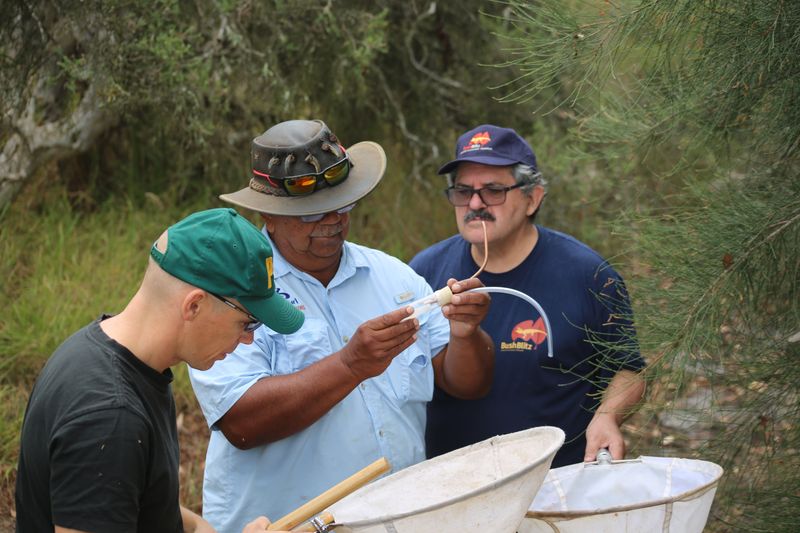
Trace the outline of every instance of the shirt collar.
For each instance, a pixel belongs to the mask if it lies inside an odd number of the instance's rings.
[[[358,245],[345,241],[343,247],[342,259],[336,274],[329,285],[331,287],[338,285],[353,276],[359,268],[369,268],[369,262]],[[273,275],[276,280],[290,273],[300,278],[310,277],[309,275],[296,268],[283,257],[278,249],[271,240],[265,226],[260,230],[267,237],[273,252]]]

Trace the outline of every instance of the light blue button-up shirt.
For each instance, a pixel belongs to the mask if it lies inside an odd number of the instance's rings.
[[[341,349],[362,323],[431,293],[431,287],[406,264],[380,251],[345,242],[340,268],[327,287],[311,276],[292,267],[273,247],[275,281],[278,292],[306,314],[304,326],[292,335],[280,335],[264,326],[258,329],[252,345],[242,345],[207,371],[190,370],[191,382],[212,432],[206,459],[203,493],[203,515],[220,533],[240,533],[246,523],[263,514],[274,521],[385,455],[395,471],[423,460],[426,404],[432,397],[433,379],[431,360],[449,341],[449,323],[438,309],[420,318],[421,326],[416,343],[397,356],[384,373],[363,382],[317,422],[301,432],[271,444],[244,451],[232,446],[215,424],[256,381],[269,376],[291,374]]]

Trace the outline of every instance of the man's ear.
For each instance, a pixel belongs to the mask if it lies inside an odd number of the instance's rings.
[[[193,321],[200,314],[203,303],[209,296],[207,292],[201,289],[195,288],[186,293],[182,301],[181,314],[184,321]]]
[[[529,197],[530,201],[526,209],[526,215],[529,217],[535,213],[539,208],[545,196],[545,188],[539,185],[535,185]]]
[[[260,216],[264,222],[268,233],[273,233],[275,228],[275,224],[274,219],[271,215],[264,213],[260,213]]]

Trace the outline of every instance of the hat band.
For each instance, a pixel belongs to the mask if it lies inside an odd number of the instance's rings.
[[[250,179],[249,188],[257,192],[273,196],[285,197],[290,195],[280,187],[274,187],[269,185],[266,181],[261,178],[254,177]]]
[[[255,190],[276,196],[308,196],[321,187],[327,186],[332,187],[343,183],[349,176],[351,170],[354,165],[346,152],[343,159],[318,172],[282,178],[274,177],[253,168],[253,178],[251,178],[250,187]]]

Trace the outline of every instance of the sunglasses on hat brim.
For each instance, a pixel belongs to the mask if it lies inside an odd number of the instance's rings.
[[[344,159],[319,172],[283,178],[276,178],[253,169],[254,174],[267,180],[274,188],[282,188],[290,196],[306,196],[312,194],[319,186],[323,181],[329,186],[335,186],[340,184],[346,180],[351,169],[354,165],[346,153]]]

